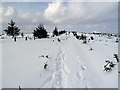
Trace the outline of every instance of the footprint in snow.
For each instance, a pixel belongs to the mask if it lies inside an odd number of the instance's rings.
[[[78,71],[77,73],[77,77],[82,80],[86,80],[85,79],[81,71]]]

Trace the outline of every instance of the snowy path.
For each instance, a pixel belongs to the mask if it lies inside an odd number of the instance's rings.
[[[55,65],[56,69],[55,67],[55,72],[53,76],[54,78],[53,77],[54,81],[52,87],[55,88],[62,88],[64,86],[62,85],[63,83],[62,84],[63,77],[62,73],[63,75],[63,63],[64,57],[62,53],[61,49],[60,47],[58,54],[57,53],[57,58],[55,60]]]
[[[77,88],[77,87],[82,88],[87,88],[88,86],[85,82],[85,76],[83,74],[84,69],[85,71],[85,67],[82,62],[81,62],[79,57],[81,56],[76,57],[75,53],[71,52],[70,49],[73,51],[74,51],[74,48],[70,47],[70,43],[67,39],[67,41],[61,41],[61,43],[60,43],[58,52],[57,56],[55,60],[55,72],[53,76],[54,78],[53,77],[54,81],[52,87],[55,88],[63,88],[67,87],[66,88],[70,86],[73,86]],[[70,67],[75,66],[74,65],[76,66],[72,69],[74,70],[67,68]],[[71,65],[70,66],[66,63],[71,62]],[[73,61],[70,61],[72,60],[68,58],[72,57]]]

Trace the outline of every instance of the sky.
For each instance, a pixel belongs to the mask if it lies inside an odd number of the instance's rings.
[[[16,26],[18,26],[21,30],[21,32],[28,33],[32,33],[34,29],[39,25],[37,24],[43,24],[47,31],[49,32],[53,31],[55,26],[59,27],[58,28],[58,30],[63,30],[72,31],[74,30],[80,32],[91,32],[95,31],[100,32],[106,32],[117,33],[118,31],[118,4],[117,0],[115,1],[117,2],[97,2],[97,0],[96,0],[93,2],[85,2],[85,0],[81,2],[77,1],[58,1],[42,2],[44,1],[34,2],[26,2],[29,0],[25,0],[20,2],[12,2],[8,2],[5,0],[4,1],[0,7],[0,17],[2,17],[2,19],[0,19],[0,27],[2,27],[0,31],[1,32],[8,26],[8,22],[10,22],[10,20],[14,20],[16,22]]]

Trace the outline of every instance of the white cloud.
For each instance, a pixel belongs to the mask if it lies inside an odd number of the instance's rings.
[[[0,13],[4,18],[4,16],[7,17],[14,15],[16,11],[15,10],[13,7],[9,6],[10,7],[6,8],[1,7],[0,9]]]
[[[49,3],[48,2],[48,6],[45,10],[43,9],[42,11],[38,10],[38,11],[31,10],[25,11],[18,13],[19,15],[18,14],[17,16],[17,10],[12,7],[4,8],[0,8],[0,15],[4,14],[3,15],[3,21],[7,26],[7,24],[11,19],[15,20],[14,19],[16,17],[15,22],[16,22],[17,26],[18,26],[24,30],[32,30],[40,23],[41,23],[52,28],[50,28],[51,31],[53,27],[54,29],[54,26],[58,26],[58,28],[63,29],[70,30],[74,29],[78,30],[86,28],[89,30],[90,29],[92,30],[100,28],[104,29],[108,28],[114,24],[112,23],[116,23],[113,25],[118,25],[116,24],[117,20],[117,3],[108,3],[88,2],[90,3],[84,2],[72,2],[74,0],[71,0],[71,2],[66,2],[67,3],[57,1]],[[28,28],[29,24],[32,27]]]
[[[70,28],[66,27],[67,26],[71,26],[71,28],[72,29],[81,30],[79,29],[87,30],[85,29],[92,30],[97,29],[101,30],[100,29],[104,30],[113,29],[113,26],[116,31],[117,31],[117,27],[118,11],[118,4],[117,2],[111,3],[113,2],[97,2],[99,0],[97,0],[94,2],[90,2],[92,0],[88,0],[89,2],[73,2],[73,0],[72,0],[69,2],[65,3],[56,1],[56,2],[49,3],[48,6],[44,12],[44,18],[55,25],[62,27],[63,25],[67,30],[67,28],[70,29]]]
[[[54,23],[62,23],[67,21],[68,20],[74,20],[72,19],[77,20],[79,17],[79,19],[83,17],[84,15],[84,9],[82,7],[84,6],[80,3],[68,3],[66,7],[63,3],[64,2],[52,2],[54,3],[49,3],[48,8],[45,10],[44,15],[45,19],[46,19]]]
[[[86,24],[93,23],[91,24],[98,23],[102,23],[106,20],[110,20],[114,18],[115,20],[115,14],[117,18],[117,13],[115,13],[113,12],[117,10],[117,3],[105,3],[99,2],[101,3],[95,2],[90,3],[84,2],[79,2],[81,3],[75,2],[70,2],[66,3],[66,5],[61,2],[52,2],[54,3],[49,3],[47,8],[46,9],[44,13],[44,18],[49,21],[55,24],[79,24],[77,23],[82,24]]]
[[[17,17],[17,21],[21,23],[22,24],[23,23],[30,24],[35,24],[40,22],[38,21],[42,21],[43,22],[44,21],[42,17],[42,14],[39,12],[26,12],[21,14]],[[21,22],[22,20],[22,23]]]
[[[60,17],[58,16],[62,17],[61,10],[62,12],[61,7],[62,9],[62,3],[60,2],[53,2],[55,3],[50,3],[49,2],[48,7],[45,11],[44,15],[45,19],[49,19],[48,20],[53,22],[54,23],[59,23],[62,19],[57,18]]]
[[[27,19],[31,18],[30,15],[30,13],[26,13],[20,16],[19,17],[23,19]]]
[[[4,16],[10,16],[14,14],[14,12],[15,12],[13,7],[8,7],[8,8],[4,10]]]
[[[0,10],[0,15],[2,18],[2,22],[5,23],[9,22],[11,19],[15,19],[17,15],[17,11],[12,7],[8,6],[10,7],[5,8],[1,7]]]

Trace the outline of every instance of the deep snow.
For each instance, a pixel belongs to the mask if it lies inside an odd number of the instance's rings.
[[[118,65],[115,66],[112,71],[108,72],[104,72],[103,69],[104,64],[105,66],[105,60],[109,60],[112,61],[117,64],[116,60],[113,58],[113,54],[118,52],[118,45],[115,41],[116,37],[112,37],[112,39],[108,39],[107,37],[101,37],[93,35],[91,36],[94,36],[95,40],[91,41],[86,44],[83,44],[82,41],[78,40],[71,34],[69,35],[63,35],[52,38],[31,40],[25,41],[24,38],[17,38],[17,42],[12,42],[14,41],[10,38],[0,39],[0,45],[4,45],[2,47],[2,64],[3,68],[2,69],[3,71],[2,76],[3,74],[2,81],[2,88],[18,88],[19,85],[23,88],[117,88],[118,86]],[[47,61],[48,67],[49,68],[45,69],[44,70],[43,66]],[[58,42],[57,38],[60,38],[61,42]],[[91,51],[89,50],[92,46],[93,50]],[[88,37],[90,36],[88,33]],[[48,58],[46,57],[48,54]]]

